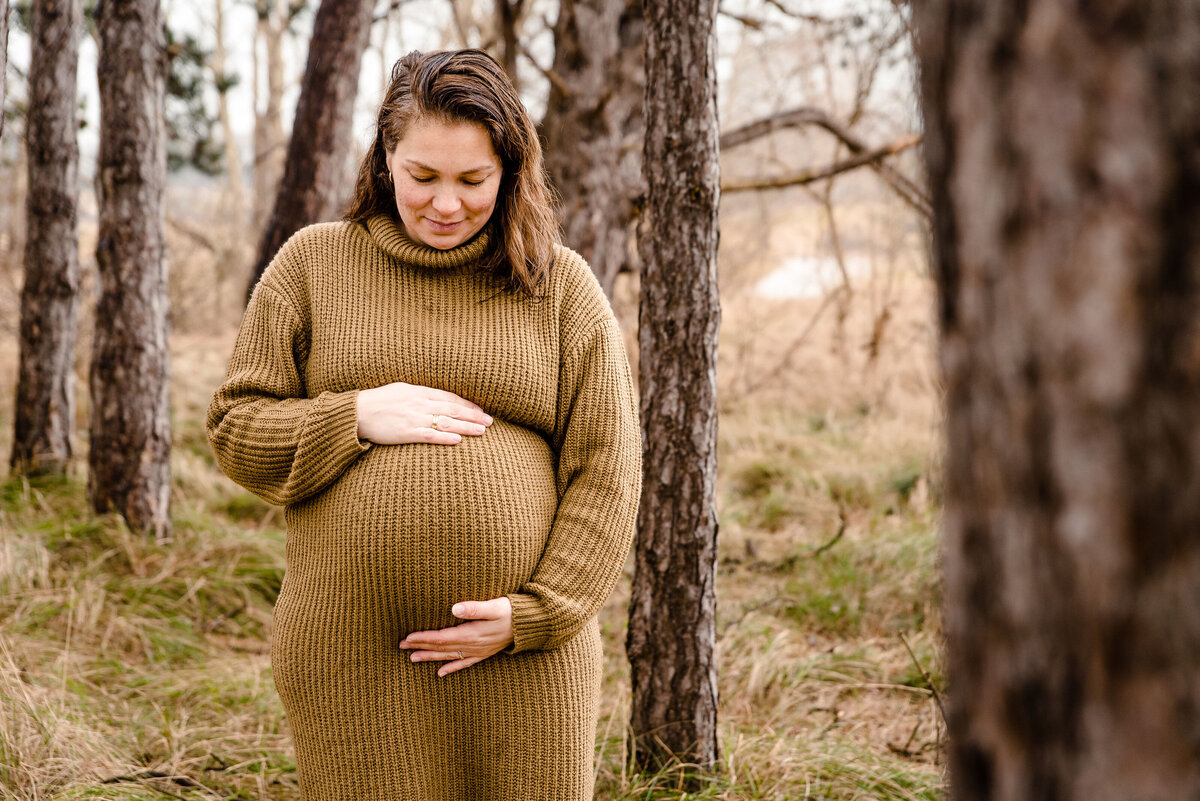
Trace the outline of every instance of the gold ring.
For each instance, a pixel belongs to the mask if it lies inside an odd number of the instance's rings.
[[[431,427],[436,430],[438,429],[438,420],[441,415],[434,413],[432,422]]]

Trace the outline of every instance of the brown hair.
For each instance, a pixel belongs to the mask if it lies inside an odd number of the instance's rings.
[[[486,128],[502,167],[501,184],[492,216],[489,248],[482,267],[505,281],[508,289],[524,291],[530,297],[548,275],[559,233],[537,132],[506,73],[497,61],[484,51],[471,49],[454,51],[410,52],[396,62],[377,116],[375,140],[360,166],[354,196],[343,219],[362,222],[381,212],[399,219],[385,159],[415,121],[426,119],[479,123]]]

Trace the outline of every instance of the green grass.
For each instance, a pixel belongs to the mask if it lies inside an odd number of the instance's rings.
[[[639,774],[629,752],[629,673],[623,650],[632,562],[600,617],[606,660],[597,742],[597,800],[653,799],[934,801],[944,797],[943,729],[929,684],[943,691],[937,571],[939,483],[931,428],[911,410],[932,407],[933,398],[889,404],[856,388],[813,380],[801,396],[747,398],[721,417],[717,493],[720,524],[717,621],[720,763],[698,786],[686,788],[679,768]],[[283,515],[222,477],[203,438],[203,390],[216,385],[223,365],[206,341],[176,374],[173,465],[173,540],[164,546],[131,534],[116,515],[96,515],[88,509],[81,457],[67,480],[46,478],[0,482],[0,799],[20,801],[71,799],[299,799],[289,726],[272,682],[268,647],[272,608],[284,573]],[[11,415],[0,405],[0,441],[11,428]]]

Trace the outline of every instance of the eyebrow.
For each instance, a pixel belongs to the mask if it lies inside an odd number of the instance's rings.
[[[438,173],[438,170],[413,159],[406,159],[405,163],[419,168],[432,173]],[[495,169],[493,165],[485,165],[473,168],[462,172],[460,175],[468,175],[493,170]]]

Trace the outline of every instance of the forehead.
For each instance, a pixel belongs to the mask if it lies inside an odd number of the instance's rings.
[[[414,161],[442,172],[462,172],[485,166],[499,166],[500,162],[486,128],[480,123],[457,121],[450,122],[438,119],[425,118],[416,121],[410,125],[403,138],[398,141],[393,151],[393,157],[402,161]]]

